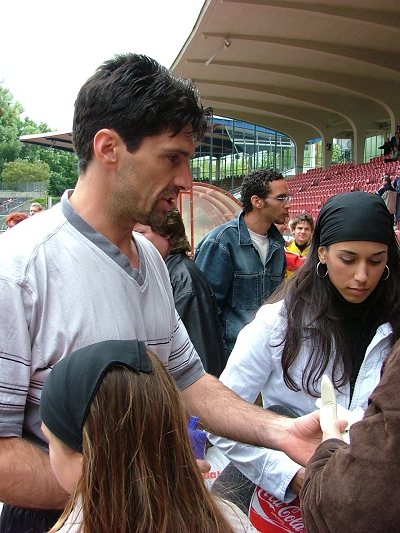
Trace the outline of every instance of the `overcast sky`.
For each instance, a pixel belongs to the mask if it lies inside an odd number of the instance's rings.
[[[71,0],[60,2],[53,0],[3,0],[1,11],[0,46],[0,81],[22,105],[26,115],[37,123],[44,122],[53,130],[70,130],[72,124],[73,106],[77,92],[84,82],[104,60],[111,58],[114,54],[128,51],[147,54],[169,68],[180,51],[194,26],[205,0]]]

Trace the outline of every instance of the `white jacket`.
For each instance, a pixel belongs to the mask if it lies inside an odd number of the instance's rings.
[[[238,337],[225,369],[220,378],[223,383],[244,399],[253,404],[261,391],[264,409],[273,405],[284,405],[295,409],[302,414],[306,414],[316,409],[315,404],[316,398],[303,391],[297,392],[289,389],[284,382],[281,359],[287,323],[282,300],[274,304],[268,304],[261,307],[253,321],[242,329]],[[287,502],[292,501],[296,496],[289,486],[292,479],[301,467],[282,452],[265,448],[250,446],[223,438],[209,435],[211,442],[219,447],[232,463],[249,479],[278,498]],[[350,405],[350,386],[348,382],[337,394],[338,403],[347,409],[366,408],[369,395],[379,382],[382,363],[391,350],[393,333],[390,323],[385,323],[378,328],[366,352],[365,357],[359,372]],[[301,377],[309,345],[305,341],[296,360],[291,369],[291,374],[295,379],[296,383],[301,384]],[[325,373],[332,377],[332,367],[328,366]]]
[[[251,524],[249,519],[237,506],[230,502],[218,498],[217,502],[226,519],[229,523],[234,533],[257,533],[258,530]],[[82,519],[83,521],[82,513],[79,506],[73,510],[62,527],[58,531],[57,533],[84,533],[82,527]]]

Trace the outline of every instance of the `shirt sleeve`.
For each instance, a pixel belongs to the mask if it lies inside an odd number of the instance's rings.
[[[0,307],[2,311],[2,316],[0,322],[0,437],[21,436],[23,424],[25,408],[29,389],[32,359],[29,329],[30,318],[32,314],[32,297],[29,291],[18,283],[4,277],[0,279]]]
[[[176,381],[178,387],[182,390],[186,389],[196,381],[202,377],[205,373],[201,360],[194,347],[190,339],[183,323],[175,309],[175,324],[173,330],[173,335],[171,349],[168,364],[169,371]]]
[[[257,317],[240,332],[226,367],[220,378],[225,385],[250,403],[254,403],[266,383],[271,372],[271,347],[267,341],[268,337],[268,326],[261,317]],[[297,496],[289,487],[290,482],[301,467],[282,452],[261,447],[252,446],[210,434],[210,441],[220,449],[238,470],[254,483],[283,501],[291,501]]]
[[[400,503],[400,488],[398,476],[400,441],[400,404],[398,390],[400,379],[400,363],[398,359],[399,353],[394,353],[387,362],[381,381],[370,397],[370,403],[365,413],[363,420],[353,425],[350,430],[350,445],[346,445],[341,440],[329,439],[321,444],[307,466],[304,484],[300,494],[304,523],[308,532],[317,533],[348,531],[376,533],[384,531],[397,531],[399,527],[398,511]]]

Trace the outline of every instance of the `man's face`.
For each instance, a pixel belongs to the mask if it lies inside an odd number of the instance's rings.
[[[283,178],[278,180],[275,180],[270,183],[270,190],[266,198],[264,198],[264,209],[263,209],[266,218],[269,222],[277,224],[284,224],[289,216],[290,201],[278,199],[277,198],[290,195],[289,194],[287,183]]]
[[[30,216],[32,216],[40,212],[42,210],[37,206],[31,206],[30,209]]]
[[[300,221],[296,226],[293,232],[294,240],[295,238],[295,243],[301,246],[309,242],[311,238],[312,231],[311,226],[308,221]]]
[[[189,161],[196,149],[190,128],[186,128],[174,136],[167,132],[144,138],[138,149],[130,154],[123,145],[115,178],[111,191],[111,208],[116,219],[122,217],[130,221],[136,222],[147,225],[154,225],[165,220],[166,213],[176,208],[176,203],[179,192],[189,188],[192,184],[192,178],[189,165]]]

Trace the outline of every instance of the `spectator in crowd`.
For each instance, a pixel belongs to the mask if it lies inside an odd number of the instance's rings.
[[[37,202],[33,202],[30,206],[30,216],[32,216],[40,212],[42,212],[43,208],[43,207],[41,204]]]
[[[392,155],[391,157],[387,158],[385,158],[385,162],[389,162],[398,161],[398,160],[400,156],[400,145],[396,145],[393,150]]]
[[[229,221],[214,229],[203,238],[196,248],[195,261],[204,274],[216,296],[221,325],[228,356],[232,350],[239,332],[254,316],[267,297],[276,289],[283,279],[286,267],[284,249],[285,242],[275,224],[282,224],[288,216],[291,198],[289,194],[287,182],[282,175],[270,170],[259,170],[250,174],[243,180],[241,191],[243,210],[236,219]]]
[[[376,193],[381,196],[385,203],[390,213],[393,217],[393,224],[395,221],[396,208],[397,200],[397,195],[395,187],[392,185],[391,176],[383,176],[383,184],[381,188]]]
[[[362,420],[350,428],[350,444],[346,444],[342,439],[341,431],[333,417],[324,417],[321,411],[321,425],[323,429],[324,440],[306,467],[304,483],[300,493],[300,498],[305,529],[309,533],[362,532],[375,533],[399,531],[398,511],[400,503],[400,493],[398,459],[400,444],[400,403],[398,394],[400,381],[400,341],[397,341],[385,363],[380,381],[370,397],[367,409]]]
[[[23,212],[14,212],[6,216],[5,222],[7,227],[7,229],[9,229],[26,219],[29,218],[27,214]]]
[[[378,189],[377,194],[381,196],[387,191],[395,191],[395,189],[392,184],[392,181],[390,176],[387,175],[382,178],[383,183],[382,186]]]
[[[311,239],[314,226],[314,222],[312,216],[306,213],[302,213],[290,221],[290,229],[294,237],[292,241],[286,245],[285,253],[287,266],[286,273],[286,277],[288,278],[303,264],[310,249]]]
[[[396,177],[393,182],[393,187],[395,188],[396,192],[396,202],[395,221],[397,229],[398,230],[400,230],[400,176],[396,176]]]
[[[366,408],[369,396],[379,381],[383,362],[400,334],[400,250],[394,234],[392,219],[381,197],[363,192],[353,192],[332,196],[322,208],[318,217],[309,254],[305,263],[258,312],[254,320],[241,331],[226,367],[220,378],[223,383],[249,402],[254,402],[261,391],[264,408],[279,406],[298,416],[315,409],[315,400],[320,394],[320,380],[324,372],[330,376],[337,391],[339,404],[348,409]],[[244,505],[248,507],[255,484],[280,499],[290,503],[300,491],[304,477],[304,469],[279,451],[249,446],[217,437],[210,438],[232,462],[213,484],[215,489],[234,493],[230,480],[234,478]]]
[[[398,131],[397,130],[391,138],[391,143],[393,153],[398,147],[400,143],[400,132]]]
[[[82,87],[76,99],[73,126],[73,143],[78,157],[80,174],[74,191],[66,191],[58,204],[31,220],[20,232],[20,225],[0,238],[0,303],[7,312],[0,322],[0,501],[5,502],[1,515],[0,532],[23,531],[42,533],[53,523],[67,496],[52,473],[40,428],[39,408],[42,385],[52,366],[65,355],[84,346],[109,339],[138,339],[146,342],[172,374],[181,390],[188,411],[200,417],[206,427],[246,442],[283,448],[303,462],[309,458],[320,436],[315,415],[308,416],[303,425],[267,413],[241,400],[212,376],[206,373],[175,310],[169,277],[160,255],[144,237],[132,234],[135,223],[152,225],[165,219],[166,213],[175,208],[178,193],[192,184],[189,161],[207,126],[207,114],[192,83],[178,78],[152,59],[142,55],[125,54],[106,61]]]
[[[9,213],[10,211],[13,207],[15,200],[15,198],[10,198],[3,200],[3,201],[1,205],[3,214],[4,213]]]
[[[389,137],[385,140],[384,144],[379,147],[379,149],[383,149],[383,155],[386,156],[390,155],[392,151],[392,146],[390,138]]]
[[[206,371],[218,378],[226,364],[224,345],[219,323],[215,297],[202,272],[188,255],[191,251],[191,247],[187,238],[183,221],[178,209],[167,213],[166,221],[153,227],[137,224],[134,229],[144,235],[158,250],[165,261],[169,273],[174,299],[175,306]]]
[[[226,533],[253,531],[246,516],[237,509],[212,497],[206,488],[192,452],[187,429],[187,416],[177,388],[161,362],[141,341],[102,341],[73,352],[55,365],[44,385],[40,409],[43,431],[49,443],[51,464],[54,474],[71,498],[60,520],[55,524],[50,533],[147,532],[212,533],[219,531]]]

